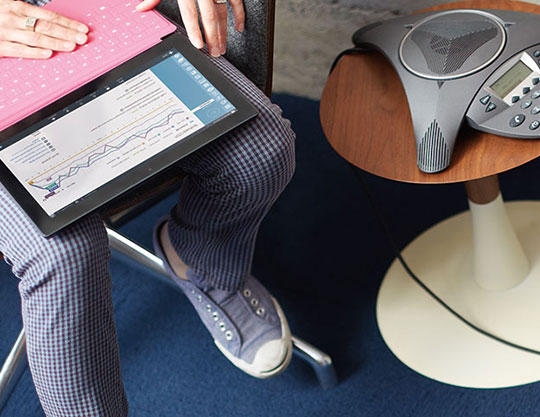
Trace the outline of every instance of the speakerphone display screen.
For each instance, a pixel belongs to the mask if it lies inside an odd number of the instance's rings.
[[[494,83],[490,87],[499,97],[503,98],[509,94],[509,93],[532,73],[532,70],[524,63],[520,60],[513,66],[502,76]]]

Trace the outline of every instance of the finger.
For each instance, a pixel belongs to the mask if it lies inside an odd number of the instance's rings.
[[[240,32],[243,32],[245,25],[245,11],[242,0],[229,0],[234,17],[236,29]]]
[[[159,4],[161,0],[144,0],[136,6],[136,10],[139,11],[147,11],[154,8],[155,7]]]
[[[82,23],[47,9],[40,7],[33,6],[22,1],[12,1],[10,4],[11,11],[21,16],[31,16],[42,20],[49,21],[58,25],[81,32],[86,33],[89,31],[88,27]]]
[[[88,38],[86,34],[80,32],[57,24],[50,21],[42,20],[38,20],[35,27],[35,32],[38,33],[44,34],[50,37],[71,42],[74,42],[81,45],[87,42]]]
[[[52,51],[44,49],[31,47],[17,43],[4,41],[0,41],[0,57],[14,57],[34,59],[47,59],[52,55]]]
[[[178,0],[178,3],[183,22],[189,38],[191,42],[195,47],[199,49],[203,48],[204,44],[201,31],[199,24],[198,17],[198,13],[195,4],[194,0]]]
[[[38,19],[34,29],[35,33],[39,34],[43,34],[55,39],[76,43],[81,45],[87,42],[87,35],[78,31],[59,25],[50,21]],[[13,25],[23,31],[27,32],[26,27],[26,17],[13,16],[12,21],[13,19]],[[36,46],[34,43],[30,46]],[[32,33],[32,31],[28,32]]]
[[[220,54],[225,54],[226,50],[227,38],[227,18],[228,12],[226,3],[222,4],[216,4],[216,12],[217,16],[218,30],[219,44]]]
[[[77,45],[74,42],[52,38],[46,35],[40,33],[20,30],[5,30],[3,34],[3,40],[20,43],[33,47],[38,47],[44,49],[48,49],[56,51],[73,51]]]
[[[199,9],[200,11],[202,24],[208,49],[208,50],[212,56],[216,57],[221,55],[221,51],[219,35],[218,18],[215,5],[212,0],[199,0]]]

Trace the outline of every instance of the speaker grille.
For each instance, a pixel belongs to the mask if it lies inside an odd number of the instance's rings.
[[[400,47],[400,57],[404,65],[412,72],[422,77],[440,80],[444,80],[461,77],[478,71],[491,63],[501,53],[505,43],[506,35],[504,28],[499,20],[488,12],[468,10],[460,11],[444,12],[430,17],[414,26],[404,38]]]
[[[426,132],[417,148],[417,163],[420,170],[427,173],[432,173],[440,171],[449,166],[450,162],[450,151],[447,146],[446,141],[435,118]]]
[[[454,72],[461,68],[464,63],[477,49],[497,36],[498,31],[494,24],[488,21],[485,20],[481,21],[457,22],[440,22],[436,24],[429,22],[412,35],[412,39],[418,46],[423,54],[429,69],[436,74],[449,74]]]

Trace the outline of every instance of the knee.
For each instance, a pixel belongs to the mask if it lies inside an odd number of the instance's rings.
[[[37,293],[50,293],[55,300],[70,298],[76,293],[89,294],[97,287],[103,286],[101,280],[108,278],[108,266],[110,255],[106,232],[101,219],[96,215],[87,217],[50,238],[38,238],[30,245],[26,242],[19,247],[14,253],[7,255],[7,260],[12,266],[13,273],[21,279],[19,287],[22,298],[26,299]]]
[[[265,97],[252,97],[251,101],[259,113],[257,117],[237,128],[229,134],[194,153],[181,161],[180,167],[193,175],[189,176],[183,186],[185,190],[189,187],[199,190],[214,201],[224,201],[234,210],[246,205],[260,205],[274,200],[286,186],[292,177],[295,166],[295,136],[288,121],[282,117],[280,108],[272,103]],[[237,205],[230,206],[235,200]]]
[[[259,107],[259,114],[254,121],[255,126],[250,126],[250,133],[244,141],[246,148],[242,151],[245,156],[245,162],[242,167],[241,175],[237,175],[238,187],[246,191],[255,189],[259,190],[264,189],[276,195],[280,193],[291,180],[295,167],[295,135],[288,120],[283,118],[279,106],[269,103]]]

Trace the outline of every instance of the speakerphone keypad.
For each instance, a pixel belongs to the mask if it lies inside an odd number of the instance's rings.
[[[468,111],[467,115],[473,123],[473,128],[478,126],[481,130],[484,125],[488,132],[494,132],[504,136],[519,137],[540,138],[540,70],[536,67],[506,98],[500,98],[498,94],[494,94],[490,87],[501,75],[496,73],[485,81],[484,86],[475,98],[475,102]],[[540,65],[540,44],[526,50],[527,58],[520,58],[531,70],[537,61]],[[512,58],[516,60],[523,52]]]

